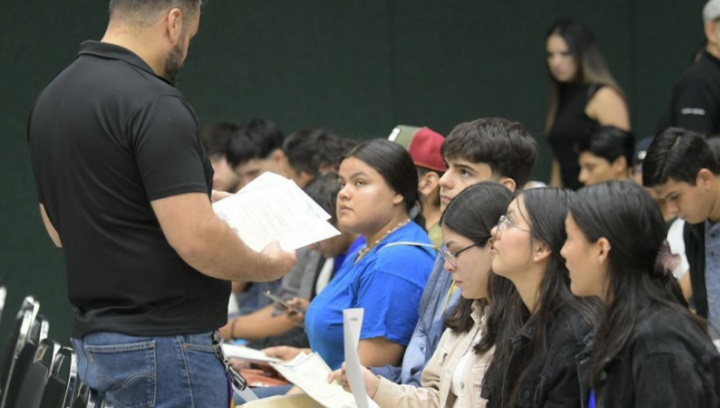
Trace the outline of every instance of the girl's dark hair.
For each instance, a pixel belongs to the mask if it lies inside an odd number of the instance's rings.
[[[598,46],[594,35],[588,26],[581,22],[567,18],[563,18],[552,24],[546,34],[546,39],[553,35],[558,35],[566,42],[568,49],[574,60],[577,67],[577,75],[575,82],[587,84],[610,86],[622,95],[622,91],[613,76]],[[552,75],[546,64],[551,81],[551,95],[545,130],[547,132],[551,128],[558,110],[560,84]]]
[[[662,261],[666,235],[665,222],[655,201],[645,189],[631,182],[611,181],[586,187],[578,191],[570,200],[570,215],[590,243],[604,237],[610,242],[608,284],[606,298],[611,300],[596,337],[595,362],[592,371],[592,383],[596,385],[605,364],[620,352],[627,342],[641,317],[647,310],[661,306],[672,308],[693,321],[705,332],[706,326],[703,320],[690,313],[677,281]]]
[[[597,302],[580,299],[574,296],[569,289],[569,274],[560,251],[566,239],[565,220],[568,209],[568,199],[571,193],[565,189],[547,188],[537,188],[521,192],[518,196],[523,198],[526,212],[520,214],[528,223],[532,240],[544,243],[551,252],[549,261],[539,288],[536,310],[527,310],[518,294],[507,299],[506,308],[497,336],[495,353],[488,371],[496,374],[486,377],[486,385],[495,399],[508,394],[512,403],[518,387],[511,389],[503,389],[509,385],[502,382],[511,363],[510,340],[517,334],[528,321],[531,315],[533,319],[537,319],[537,326],[530,341],[524,364],[519,370],[519,375],[514,384],[522,384],[528,364],[539,351],[546,348],[546,334],[552,323],[554,317],[561,308],[572,307],[591,324],[598,321],[600,306]]]
[[[491,236],[491,230],[496,225],[499,218],[506,210],[513,194],[505,187],[495,182],[481,182],[465,189],[450,202],[441,217],[440,225],[451,230],[475,243],[480,243],[484,248]],[[474,324],[471,314],[474,300],[461,297],[456,306],[446,318],[445,323],[448,328],[460,333],[470,332]],[[477,354],[484,353],[488,349],[481,349],[478,344],[473,348]],[[481,304],[484,308],[488,303],[488,299],[481,299]],[[489,295],[494,298],[494,293]],[[490,281],[488,285],[490,290]]]
[[[304,188],[304,192],[320,206],[325,211],[332,217],[327,221],[333,225],[337,225],[337,213],[336,209],[337,205],[337,196],[340,190],[340,185],[338,181],[338,177],[336,173],[328,173],[318,175]]]
[[[359,144],[353,148],[342,157],[340,163],[349,157],[357,158],[371,167],[378,172],[392,189],[403,196],[407,212],[418,225],[425,228],[425,223],[419,199],[417,170],[410,155],[402,146],[386,139],[373,139]]]

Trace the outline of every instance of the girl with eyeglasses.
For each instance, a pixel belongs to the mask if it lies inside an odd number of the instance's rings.
[[[565,240],[564,220],[567,213],[567,200],[570,192],[561,189],[539,188],[523,192],[509,204],[507,211],[493,230],[492,250],[493,254],[492,269],[494,273],[510,280],[517,290],[518,297],[511,299],[504,307],[500,334],[497,339],[495,352],[482,389],[482,396],[488,399],[488,407],[581,407],[581,396],[586,390],[581,389],[575,357],[585,348],[585,338],[598,320],[598,305],[577,298],[570,293],[568,272],[559,251]]]
[[[720,358],[706,331],[707,323],[689,311],[676,281],[664,262],[669,253],[665,237],[665,224],[658,206],[646,190],[630,182],[608,182],[586,187],[570,199],[570,209],[566,219],[567,239],[562,251],[570,272],[572,292],[579,296],[595,296],[605,305],[605,313],[592,342],[582,360],[582,376],[592,388],[592,394],[584,401],[595,407],[720,407]]]
[[[496,220],[504,211],[511,199],[511,193],[505,186],[491,182],[482,182],[466,189],[450,201],[440,220],[441,231],[444,243],[441,252],[445,260],[444,269],[451,274],[461,294],[461,299],[446,320],[446,329],[435,352],[422,373],[421,386],[401,385],[373,375],[368,369],[362,369],[367,394],[382,408],[427,407],[485,407],[485,400],[479,397],[482,381],[494,344],[487,342],[481,343],[484,333],[487,307],[492,297],[489,288],[490,269],[492,258],[488,242]],[[349,387],[341,369],[332,374],[330,380],[341,379]]]

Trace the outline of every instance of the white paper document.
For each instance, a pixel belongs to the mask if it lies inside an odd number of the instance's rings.
[[[294,250],[340,234],[341,233],[326,221],[331,217],[291,180],[270,172],[266,172],[251,182],[237,193],[213,204],[214,212],[229,225],[249,247],[256,251],[260,251],[273,240],[278,240],[283,250]]]
[[[364,309],[358,308],[343,310],[346,375],[354,393],[346,392],[339,382],[328,383],[327,378],[331,371],[327,364],[317,353],[307,354],[302,353],[289,362],[281,363],[269,363],[273,367],[289,381],[297,386],[321,405],[327,408],[378,408],[378,405],[366,395],[357,348],[359,341]]]
[[[222,344],[223,351],[226,357],[231,358],[236,358],[255,363],[259,363],[280,362],[281,360],[277,358],[267,356],[263,351],[253,349],[245,346],[229,344]]]
[[[317,353],[307,354],[301,353],[299,356],[287,363],[269,363],[274,368],[289,381],[300,388],[308,395],[321,405],[327,408],[358,408],[352,394],[345,391],[340,383],[336,382],[328,383],[327,378],[331,371],[323,359]]]
[[[360,335],[364,313],[364,309],[360,308],[343,309],[344,352],[345,358],[345,373],[351,388],[356,404],[358,408],[368,408],[377,407],[376,403],[367,395],[361,369],[361,364],[359,359],[358,350]]]

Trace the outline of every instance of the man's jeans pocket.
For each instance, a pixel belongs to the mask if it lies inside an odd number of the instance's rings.
[[[95,345],[85,343],[84,350],[89,361],[88,370],[85,377],[91,388],[105,393],[105,402],[117,407],[137,408],[154,407],[156,395],[156,359],[155,340],[148,341]]]

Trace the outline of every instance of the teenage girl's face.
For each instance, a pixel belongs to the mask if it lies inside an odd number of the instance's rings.
[[[338,176],[341,187],[337,200],[337,219],[339,229],[346,232],[363,235],[370,235],[374,234],[391,221],[395,213],[395,208],[400,205],[404,205],[402,196],[394,191],[386,182],[380,173],[364,162],[354,157],[349,157],[342,162],[339,168]]]
[[[561,83],[573,82],[576,78],[578,70],[577,64],[565,40],[560,35],[554,34],[548,37],[546,47],[547,57],[547,63],[551,74],[555,80]]]
[[[492,251],[493,255],[492,270],[497,274],[512,280],[516,279],[531,266],[533,259],[533,250],[534,244],[531,238],[531,227],[527,219],[527,214],[524,203],[524,197],[520,196],[512,201],[508,207],[504,220],[492,229]]]
[[[570,213],[566,217],[565,225],[567,236],[566,241],[560,253],[563,258],[565,259],[571,281],[570,288],[573,294],[580,297],[595,296],[604,297],[607,279],[607,274],[603,265],[600,264],[598,256],[599,248],[599,244],[589,242],[586,236],[578,226]]]
[[[454,262],[445,258],[444,268],[452,277],[456,285],[461,290],[461,296],[467,299],[480,299],[488,297],[487,284],[491,268],[492,258],[489,245],[481,246],[472,246],[474,242],[444,226],[441,229],[443,241],[449,253],[453,254]],[[456,255],[455,254],[462,250],[464,251]]]

